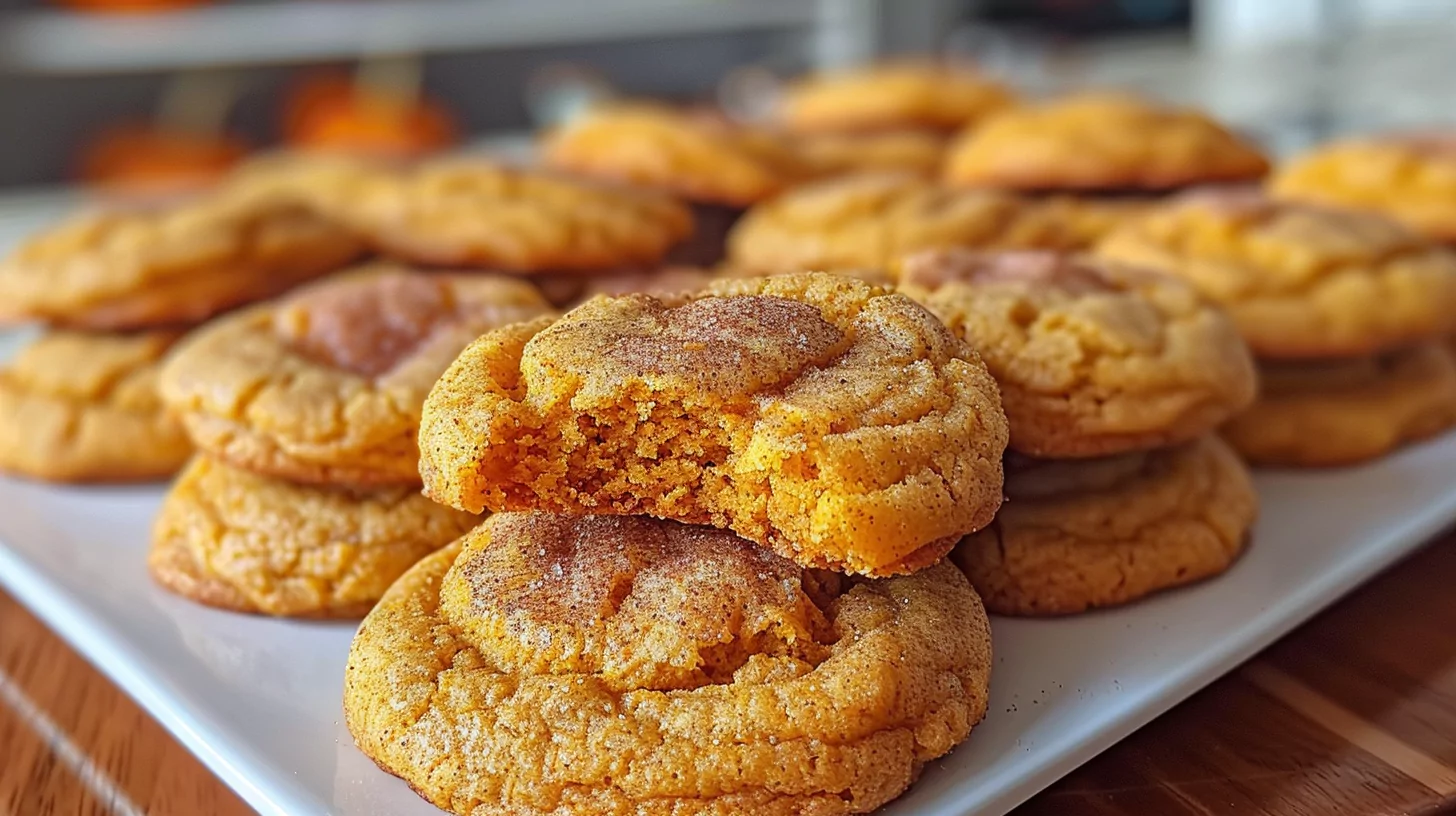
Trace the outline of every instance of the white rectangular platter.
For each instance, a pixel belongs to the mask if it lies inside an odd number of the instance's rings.
[[[1060,620],[995,620],[995,668],[989,715],[964,746],[932,766],[910,793],[884,812],[936,816],[1003,813],[1205,685],[1433,535],[1456,516],[1456,433],[1367,467],[1305,474],[1265,473],[1257,480],[1264,507],[1249,553],[1225,577],[1119,610]],[[0,478],[0,582],[130,694],[249,803],[264,814],[353,816],[439,814],[398,781],[380,771],[354,748],[340,718],[341,679],[354,626],[269,620],[208,610],[170,596],[151,585],[144,567],[149,525],[161,488],[62,489]]]

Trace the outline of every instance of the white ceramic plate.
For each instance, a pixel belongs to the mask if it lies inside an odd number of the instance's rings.
[[[990,714],[966,744],[931,767],[915,787],[885,813],[937,816],[1003,813],[1209,682],[1428,538],[1456,516],[1456,437],[1455,433],[1366,468],[1308,474],[1265,474],[1258,481],[1265,508],[1250,553],[1220,579],[1123,609],[1062,620],[997,620],[994,629],[996,658]],[[143,567],[149,522],[161,496],[160,488],[60,489],[0,478],[0,582],[129,693],[261,813],[291,815],[439,814],[400,782],[378,770],[355,749],[340,719],[341,681],[353,625],[285,622],[212,611],[170,596],[151,585]]]

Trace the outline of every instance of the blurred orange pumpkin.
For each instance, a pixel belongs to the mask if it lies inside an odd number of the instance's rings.
[[[342,75],[326,74],[313,77],[300,84],[284,106],[283,137],[295,149],[352,153],[390,159],[408,159],[445,148],[457,141],[457,129],[453,119],[443,107],[429,100],[367,88]]]
[[[201,4],[207,0],[58,0],[62,4],[80,11],[104,13],[147,13],[189,7]]]
[[[183,132],[139,123],[126,123],[106,129],[83,150],[78,164],[81,180],[91,185],[119,192],[166,193],[196,189],[215,182],[248,153],[248,145],[241,140],[224,134]]]

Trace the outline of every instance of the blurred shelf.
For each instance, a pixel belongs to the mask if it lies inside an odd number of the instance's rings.
[[[355,58],[362,55],[524,47],[693,34],[812,26],[819,20],[820,0],[442,0],[273,0],[247,3],[227,2],[178,11],[133,16],[81,14],[60,10],[21,11],[0,15],[0,72],[75,73],[164,70],[221,65],[258,64]]]

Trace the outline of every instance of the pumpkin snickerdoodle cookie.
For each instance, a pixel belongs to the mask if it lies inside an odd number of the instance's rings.
[[[1350,464],[1377,458],[1402,445],[1426,438],[1456,425],[1456,363],[1450,349],[1438,342],[1383,355],[1339,361],[1272,363],[1261,366],[1261,396],[1256,405],[1222,429],[1225,436],[1244,458],[1257,465],[1326,466]]]
[[[185,463],[192,449],[179,422],[166,414],[156,388],[161,358],[179,336],[172,332],[149,332],[126,335],[108,335],[53,331],[28,344],[0,373],[0,469],[36,478],[67,482],[125,482],[167,478]]]
[[[510,813],[519,816],[622,814],[822,816],[870,812],[904,792],[925,765],[963,741],[985,713],[992,654],[989,627],[982,605],[962,574],[945,561],[910,576],[863,581],[803,568],[724,531],[646,518],[512,513],[496,515],[459,543],[425,559],[397,582],[363,623],[351,649],[344,690],[345,721],[360,749],[384,770],[400,776],[428,801],[454,814]]]
[[[434,380],[469,342],[488,330],[550,312],[549,307],[530,284],[503,276],[427,274],[379,266],[322,282],[279,301],[224,318],[196,332],[179,346],[162,371],[161,393],[202,451],[236,466],[294,481],[364,485],[418,484],[416,435],[421,405]]]
[[[1180,280],[1115,264],[1046,252],[984,253],[952,250],[922,253],[906,260],[899,275],[901,291],[924,304],[979,353],[998,383],[1010,427],[1010,447],[1024,454],[1054,458],[1097,456],[1185,441],[1207,433],[1253,402],[1256,384],[1254,363],[1232,320]]]
[[[547,165],[574,173],[665,191],[694,202],[745,208],[807,178],[814,171],[783,137],[768,131],[737,125],[717,116],[642,104],[600,107],[547,135],[541,150]]]
[[[987,191],[956,190],[905,174],[879,173],[833,179],[804,186],[751,209],[728,236],[728,262],[767,273],[808,269],[891,268],[905,255],[918,250],[949,247],[1076,250],[1086,248],[1146,206],[1140,202],[1059,197],[1033,198]]]
[[[408,262],[432,265],[495,268],[520,273],[553,272],[588,272],[656,262],[692,232],[693,218],[686,206],[653,192],[600,185],[542,172],[506,166],[481,159],[455,158],[426,161],[407,169],[352,172],[315,197],[318,206],[360,234],[379,251]]]
[[[963,569],[992,612],[1014,615],[1054,615],[1125,603],[1160,590],[1210,577],[1226,570],[1242,552],[1257,511],[1257,497],[1244,464],[1218,437],[1208,436],[1179,446],[1090,460],[1033,460],[1011,455],[1007,463],[1007,503],[990,527],[961,541],[951,559]]]
[[[855,70],[821,74],[790,84],[783,92],[776,118],[792,130],[803,132],[854,132],[896,130],[954,130],[977,122],[1016,103],[1011,90],[969,66],[927,61],[903,61],[878,64]]]
[[[1269,166],[1262,152],[1199,112],[1162,106],[1134,96],[1100,93],[1075,96],[1036,107],[1022,108],[1001,113],[968,130],[950,147],[943,178],[955,185],[1026,191],[1164,191],[1196,184],[1253,180],[1263,177]]]
[[[1429,238],[1446,243],[1456,242],[1456,133],[1394,134],[1324,144],[1281,165],[1270,182],[1270,192],[1277,198],[1378,212],[1400,221]]]
[[[547,318],[490,333],[466,349],[430,392],[419,435],[426,495],[469,511],[535,509],[574,513],[641,514],[724,527],[804,564],[876,576],[911,571],[939,559],[957,538],[987,523],[1000,502],[1000,458],[1007,431],[995,386],[978,357],[930,314],[907,298],[844,276],[805,274],[718,282],[702,293],[654,298],[642,295],[592,299],[556,322]]]
[[[238,470],[201,455],[185,469],[167,495],[154,525],[149,567],[156,580],[171,591],[204,604],[237,611],[296,617],[359,617],[367,612],[396,578],[428,554],[452,542],[479,522],[479,517],[435,504],[410,487],[367,490],[299,485]]]
[[[1332,358],[1367,355],[1418,343],[1456,330],[1456,254],[1381,216],[1273,200],[1256,190],[1195,191],[1117,230],[1098,245],[1097,255],[1181,277],[1229,310],[1257,357],[1291,359]]]
[[[114,331],[163,327],[201,321],[230,308],[277,294],[300,283],[338,269],[360,255],[364,247],[348,232],[297,201],[271,196],[218,194],[180,204],[157,208],[100,212],[75,217],[30,239],[0,262],[0,323],[36,320],[79,329]]]

